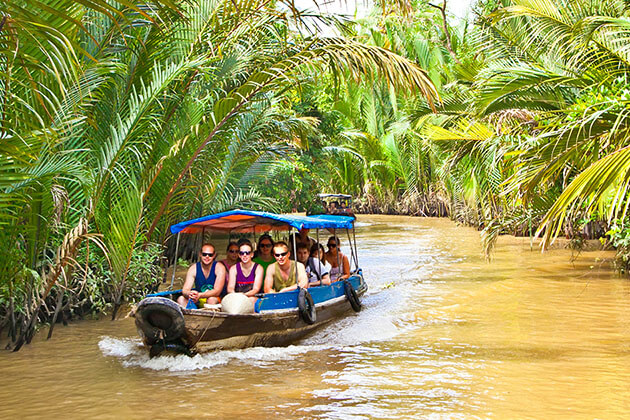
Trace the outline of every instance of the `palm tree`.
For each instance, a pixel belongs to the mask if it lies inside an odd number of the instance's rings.
[[[16,349],[27,341],[50,293],[64,294],[57,281],[70,278],[84,239],[94,240],[112,266],[111,283],[103,286],[111,291],[115,309],[121,304],[134,255],[143,244],[164,240],[167,225],[197,212],[217,210],[243,202],[268,202],[247,187],[249,176],[291,147],[293,138],[311,129],[309,121],[284,113],[278,102],[290,86],[315,69],[327,69],[356,78],[380,76],[393,86],[418,88],[431,102],[437,93],[423,71],[407,60],[387,50],[344,39],[308,37],[291,29],[302,27],[304,17],[291,1],[281,2],[286,9],[279,14],[276,3],[260,1],[205,0],[197,2],[160,2],[156,8],[119,1],[119,9],[104,2],[40,2],[26,5],[12,1],[3,21],[2,61],[6,96],[2,106],[2,147],[0,204],[3,208],[4,239],[16,246],[1,251],[0,264],[3,292],[10,304],[3,306],[5,322],[16,326],[15,305],[26,308]]]
[[[412,114],[417,98],[392,89],[385,84],[375,84],[369,87],[361,87],[348,80],[336,99],[334,110],[342,115],[345,131],[341,137],[329,139],[333,144],[327,148],[333,160],[330,170],[335,176],[331,187],[363,196],[366,206],[373,211],[404,211],[394,208],[402,203],[408,213],[428,214],[427,201],[435,200],[436,172],[436,158],[434,146],[419,135],[417,116]],[[444,76],[449,60],[447,50],[441,45],[442,29],[433,23],[437,20],[436,12],[425,4],[402,2],[390,5],[401,13],[383,13],[381,5],[376,6],[371,15],[364,19],[356,38],[368,44],[390,49],[420,65],[438,87],[449,80]],[[437,109],[424,100],[422,106],[426,106],[426,112],[432,115]],[[430,203],[430,208],[438,203]]]
[[[517,163],[519,168],[507,186],[510,191],[521,191],[524,204],[533,205],[535,196],[550,195],[557,197],[547,207],[537,232],[545,237],[545,245],[562,233],[568,223],[588,217],[625,220],[628,202],[628,183],[630,176],[627,99],[629,62],[628,47],[622,40],[628,38],[630,28],[622,17],[628,12],[627,3],[620,1],[584,1],[562,2],[515,0],[511,6],[500,9],[490,16],[492,20],[491,31],[501,32],[510,48],[510,58],[490,62],[477,81],[480,95],[476,104],[482,115],[516,107],[537,112],[541,130],[534,144],[530,144]]]

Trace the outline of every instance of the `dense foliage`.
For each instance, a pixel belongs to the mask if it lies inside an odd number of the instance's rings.
[[[587,237],[607,236],[627,266],[630,232],[628,224],[630,169],[629,127],[630,73],[628,3],[621,0],[483,0],[476,2],[472,22],[448,21],[448,1],[437,4],[419,0],[375,3],[370,15],[354,22],[298,8],[293,1],[219,0],[132,2],[126,1],[8,0],[1,5],[0,38],[0,206],[0,324],[15,349],[28,342],[38,324],[112,309],[158,285],[167,262],[161,252],[169,240],[168,226],[174,222],[235,207],[253,207],[282,211],[311,210],[320,191],[352,193],[360,211],[446,216],[482,228],[488,250],[500,233],[543,235],[546,244],[561,234],[578,241]],[[322,37],[311,30],[322,23],[338,29],[339,37]]]
[[[37,323],[73,314],[113,307],[113,317],[121,304],[159,281],[160,249],[169,237],[167,227],[174,222],[234,207],[260,207],[275,209],[276,201],[256,191],[251,180],[261,179],[268,167],[292,153],[315,129],[316,121],[283,105],[291,89],[310,75],[327,71],[366,80],[378,77],[396,87],[418,92],[433,101],[437,93],[423,71],[417,65],[387,50],[345,38],[321,38],[310,35],[303,21],[305,14],[290,0],[277,2],[244,0],[159,1],[149,4],[100,0],[77,2],[65,0],[25,2],[20,0],[4,2],[0,24],[0,64],[3,93],[0,105],[0,235],[4,246],[0,252],[0,329],[7,328],[15,350],[30,340]],[[336,19],[307,12],[308,19],[336,24]]]
[[[564,236],[578,242],[586,238],[606,237],[625,256],[629,200],[630,164],[628,142],[629,49],[626,42],[630,29],[627,23],[628,5],[625,1],[495,0],[476,2],[474,20],[453,25],[444,19],[443,5],[417,1],[377,4],[372,14],[357,24],[356,40],[390,49],[415,62],[426,71],[442,97],[436,113],[424,99],[393,92],[386,83],[359,86],[352,80],[343,80],[340,86],[319,80],[317,90],[330,94],[332,106],[320,103],[319,96],[309,101],[336,126],[327,136],[323,150],[329,154],[321,181],[322,189],[348,191],[359,197],[360,208],[371,211],[430,215],[448,213],[453,219],[482,228],[488,251],[499,233],[542,236],[546,247],[555,237]]]

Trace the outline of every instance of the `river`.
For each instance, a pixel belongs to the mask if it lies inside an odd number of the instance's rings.
[[[0,418],[88,418],[111,419],[172,418],[330,418],[334,419],[443,418],[606,418],[630,418],[630,281],[616,274],[611,267],[612,251],[585,251],[574,259],[570,250],[552,249],[543,254],[526,238],[500,237],[491,263],[486,262],[481,252],[479,233],[446,220],[388,216],[360,216],[357,231],[360,263],[370,290],[363,300],[365,309],[291,346],[214,352],[205,355],[149,358],[137,339],[133,319],[82,321],[58,328],[49,342],[40,336],[17,353],[0,352]]]

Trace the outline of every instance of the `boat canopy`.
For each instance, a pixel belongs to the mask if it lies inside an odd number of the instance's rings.
[[[353,197],[351,195],[343,194],[323,193],[318,195],[318,196],[323,199],[326,198],[342,198],[349,199]]]
[[[258,211],[236,209],[199,218],[175,224],[170,227],[171,233],[176,234],[181,232],[188,233],[199,233],[205,230],[212,230],[242,232],[252,232],[259,233],[271,231],[288,230],[292,227],[299,230],[304,228],[313,229],[319,228],[340,229],[349,229],[353,228],[354,217],[337,215],[314,215],[310,216],[292,215],[284,215]]]

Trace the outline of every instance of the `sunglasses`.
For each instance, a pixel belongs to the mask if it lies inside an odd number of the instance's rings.
[[[268,248],[272,247],[272,244],[270,243],[263,243],[265,244],[261,244],[260,247],[263,248]]]
[[[230,250],[227,252],[232,253],[238,253],[239,251],[237,248],[236,250],[232,249],[234,250]]]
[[[243,256],[248,255],[249,255],[253,252],[251,251],[239,251],[239,255]]]
[[[200,254],[205,257],[211,257],[215,255],[215,253],[211,253],[203,252]]]
[[[326,247],[331,248],[336,248],[337,245],[333,243],[331,243],[326,245],[328,246]]]
[[[288,254],[288,250],[287,252],[279,253],[274,253],[274,256],[277,258],[283,257],[287,255]]]

